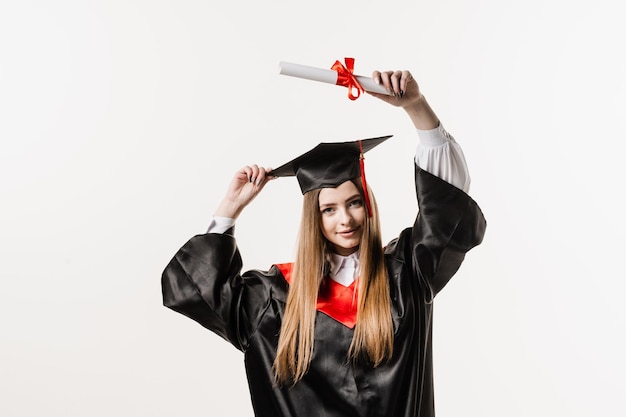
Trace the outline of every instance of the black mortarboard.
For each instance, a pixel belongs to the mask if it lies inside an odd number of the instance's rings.
[[[321,143],[312,149],[270,172],[269,175],[280,177],[296,176],[303,194],[314,189],[332,187],[337,187],[347,180],[361,176],[360,160],[361,155],[393,136],[389,135],[381,137],[345,142]]]
[[[371,215],[371,211],[363,167],[363,154],[393,136],[387,136],[344,142],[321,143],[312,149],[270,172],[269,175],[279,177],[296,176],[303,194],[309,191],[320,188],[337,187],[346,181],[354,178],[361,177],[367,204],[368,211]]]

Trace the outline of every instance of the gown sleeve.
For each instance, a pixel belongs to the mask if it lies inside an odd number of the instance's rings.
[[[403,232],[411,234],[411,250],[413,258],[412,265],[423,291],[426,302],[430,302],[434,297],[446,284],[459,268],[467,251],[481,243],[486,229],[486,222],[482,212],[476,202],[460,189],[415,165],[415,184],[419,210],[413,227]]]
[[[162,292],[164,305],[169,308],[191,318],[216,333],[242,351],[246,350],[251,334],[255,331],[269,302],[270,293],[269,284],[261,271],[251,271],[241,275],[242,261],[234,237],[229,234],[209,233],[193,237],[180,249],[166,267],[162,275]]]

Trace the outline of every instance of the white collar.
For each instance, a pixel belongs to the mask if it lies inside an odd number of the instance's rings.
[[[349,286],[354,280],[358,273],[360,264],[359,259],[359,250],[349,255],[343,256],[338,254],[332,253],[329,277],[339,283],[345,286]]]

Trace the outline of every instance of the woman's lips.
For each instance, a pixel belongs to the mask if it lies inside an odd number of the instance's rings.
[[[338,232],[339,235],[343,237],[351,237],[355,235],[357,231],[357,229],[350,229],[352,230],[342,231]]]

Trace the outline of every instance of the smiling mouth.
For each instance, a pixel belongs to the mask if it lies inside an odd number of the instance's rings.
[[[352,230],[338,232],[339,235],[345,237],[350,237],[354,235],[357,231],[359,229],[350,229]]]

